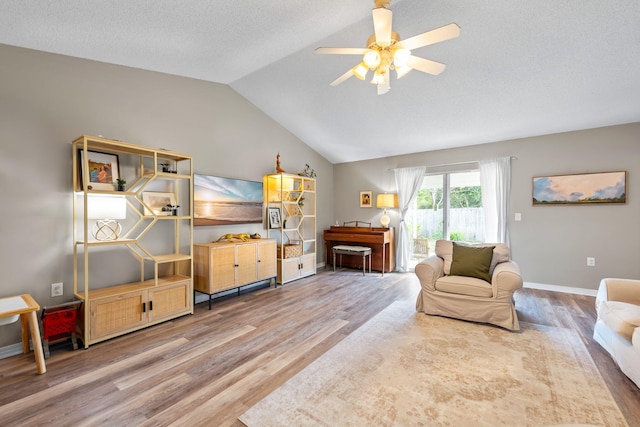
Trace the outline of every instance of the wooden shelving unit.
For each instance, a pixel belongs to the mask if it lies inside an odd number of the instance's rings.
[[[79,319],[81,335],[85,348],[92,344],[180,316],[193,313],[193,219],[191,209],[193,197],[193,177],[192,160],[190,156],[160,149],[155,149],[100,137],[83,135],[72,142],[73,176],[73,232],[74,296],[83,301],[82,314]],[[92,233],[94,219],[90,217],[91,205],[99,196],[125,199],[127,218],[123,225],[121,234],[112,240],[97,240]],[[119,268],[102,261],[105,252],[118,249],[125,247],[138,263],[140,274],[139,280],[126,283],[112,283],[107,279],[109,270]],[[115,183],[97,184],[90,173],[90,164],[96,163],[91,157],[107,156],[118,161],[120,177],[126,179],[127,185],[123,191],[117,191]],[[171,197],[179,207],[176,215],[146,203],[143,195],[147,191],[162,197]],[[95,284],[98,275],[105,283]],[[172,169],[163,171],[167,164]]]
[[[281,173],[266,175],[263,179],[265,204],[267,208],[267,217],[265,227],[268,233],[268,237],[276,239],[278,244],[277,251],[277,283],[283,284],[316,273],[316,179],[297,175]],[[273,209],[278,210],[279,223],[274,225],[270,219]]]

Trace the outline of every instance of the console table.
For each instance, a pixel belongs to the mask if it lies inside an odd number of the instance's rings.
[[[30,330],[34,351],[38,374],[45,374],[46,368],[41,339],[36,313],[40,308],[39,304],[28,294],[24,294],[19,296],[9,297],[0,299],[0,318],[4,318],[19,315],[21,320],[22,335],[23,353],[30,352],[28,330]]]

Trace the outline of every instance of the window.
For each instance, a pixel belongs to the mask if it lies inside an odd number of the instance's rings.
[[[469,171],[440,173],[425,175],[421,188],[415,201],[407,216],[407,221],[413,242],[413,251],[412,260],[414,264],[429,255],[434,253],[436,240],[441,239],[469,242],[484,242],[484,214],[482,206],[482,195],[479,169]]]

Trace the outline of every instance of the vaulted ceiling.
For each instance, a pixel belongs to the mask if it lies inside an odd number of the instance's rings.
[[[370,82],[351,78],[337,87],[328,84],[358,63],[357,55],[315,55],[316,46],[363,47],[373,31],[372,17],[373,0],[235,0],[106,0],[93,3],[85,0],[3,0],[0,4],[0,43],[227,84],[334,164],[338,163],[640,121],[640,2],[636,0],[494,0],[483,2],[468,0],[392,0],[393,28],[403,39],[455,21],[461,28],[460,38],[413,50],[414,55],[445,63],[448,67],[438,77],[413,71],[398,81],[393,76],[390,92],[379,97]]]

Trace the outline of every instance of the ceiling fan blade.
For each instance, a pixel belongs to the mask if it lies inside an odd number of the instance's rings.
[[[323,47],[319,47],[314,50],[318,54],[343,54],[358,55],[362,55],[369,49],[361,48],[343,48]]]
[[[383,7],[381,8],[377,8],[372,11],[376,42],[378,46],[385,47],[391,44],[392,22],[392,11]]]
[[[423,33],[399,42],[396,44],[399,48],[411,50],[455,38],[460,35],[460,28],[455,22],[442,27]]]
[[[389,72],[388,72],[384,74],[384,78],[383,82],[377,85],[377,94],[380,95],[386,94],[390,89],[390,77]]]
[[[406,63],[409,67],[429,74],[436,75],[440,74],[445,69],[446,65],[438,62],[410,55],[407,59]]]
[[[330,86],[336,86],[340,84],[349,78],[354,75],[353,70],[354,69],[351,69],[338,78],[331,83],[330,82]]]

